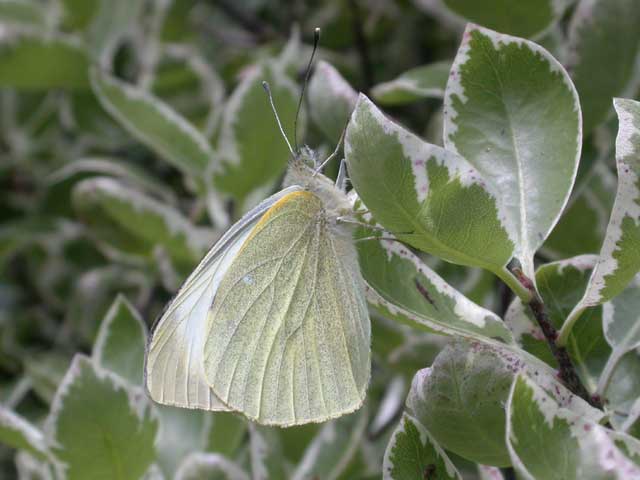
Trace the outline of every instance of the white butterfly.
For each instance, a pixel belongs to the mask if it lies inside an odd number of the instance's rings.
[[[286,181],[290,186],[268,198],[244,216],[220,239],[191,274],[155,325],[148,345],[145,369],[145,382],[151,398],[162,404],[209,410],[235,410],[260,423],[284,426],[324,421],[358,409],[363,402],[370,374],[370,324],[362,279],[349,227],[339,221],[351,213],[351,203],[344,190],[344,172],[343,167],[336,185],[308,164],[309,153],[296,156],[291,163]]]

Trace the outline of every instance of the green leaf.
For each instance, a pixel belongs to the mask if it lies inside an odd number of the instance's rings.
[[[520,261],[527,276],[533,278],[533,255],[542,244],[557,221],[567,202],[576,174],[582,145],[582,132],[579,100],[573,84],[564,69],[546,50],[532,42],[498,33],[470,24],[466,30],[452,69],[446,92],[444,134],[445,147],[460,154],[473,164],[501,196],[505,209],[503,213],[510,237],[515,242],[515,257]]]
[[[571,313],[561,332],[559,340],[563,342],[576,321],[586,308],[604,303],[619,294],[640,270],[640,193],[640,103],[631,100],[615,99],[614,103],[620,122],[616,145],[616,160],[618,172],[618,188],[615,201],[598,263],[593,271],[587,288],[583,297]]]
[[[221,455],[208,453],[191,453],[185,460],[180,467],[175,476],[175,480],[249,480],[249,476],[235,464]]]
[[[316,477],[325,480],[334,480],[338,478],[355,454],[358,448],[365,431],[368,420],[367,408],[365,406],[356,412],[331,421],[324,424],[307,448],[301,461],[291,477],[294,480],[302,480]]]
[[[40,461],[31,455],[24,451],[19,451],[15,457],[15,464],[19,480],[54,480],[52,472],[51,464]]]
[[[79,215],[91,228],[98,243],[125,254],[145,257],[150,260],[154,258],[154,252],[159,245],[163,248],[180,271],[187,272],[195,265],[211,242],[210,235],[192,225],[179,211],[137,191],[112,178],[104,177],[94,177],[80,182],[75,186],[72,195],[74,206]]]
[[[436,146],[428,144],[385,117],[366,96],[361,94],[347,129],[345,143],[345,152],[350,178],[359,196],[378,222],[400,240],[453,263],[482,267],[492,270],[500,270],[511,258],[513,244],[503,223],[496,193],[488,189],[478,172],[460,156]]]
[[[502,405],[507,397],[514,373],[514,366],[518,368],[518,361],[514,358],[510,365],[493,351],[478,345],[471,347],[463,342],[445,347],[432,366],[417,373],[407,400],[408,412],[419,421],[442,447],[472,461],[489,465],[504,466],[511,465],[504,439],[505,417]]]
[[[560,19],[566,8],[571,2],[570,0],[529,0],[525,2],[516,0],[490,0],[479,3],[475,0],[441,0],[452,12],[472,22],[478,23],[492,29],[509,34],[524,37],[532,37],[540,34]]]
[[[412,480],[420,478],[430,478],[463,480],[461,476],[440,446],[431,437],[426,429],[415,419],[408,414],[404,413],[386,449],[383,466],[383,479],[388,480]]]
[[[97,365],[119,375],[136,386],[142,385],[143,375],[144,354],[147,334],[147,327],[140,315],[124,296],[119,295],[110,308],[102,322],[93,348],[92,357]]]
[[[583,294],[592,270],[597,262],[596,255],[584,255],[545,264],[536,270],[536,281],[540,295],[546,307],[550,323],[557,329],[560,329],[574,305]],[[567,344],[567,348],[582,381],[589,391],[595,392],[599,378],[611,352],[603,333],[601,307],[588,310],[588,318],[572,332]],[[557,364],[540,328],[528,307],[525,307],[519,299],[515,299],[509,307],[505,317],[506,322],[512,330],[517,340],[526,350],[544,360],[557,369]]]
[[[592,0],[579,2],[573,15],[569,28],[568,49],[570,55],[566,63],[580,96],[584,119],[584,134],[588,134],[611,113],[610,98],[618,96],[631,96],[636,93],[633,89],[638,87],[635,69],[635,61],[640,48],[640,30],[636,27],[640,22],[640,4],[634,0]]]
[[[27,451],[37,459],[42,460],[47,460],[48,451],[43,433],[26,419],[4,406],[0,406],[0,443],[15,449]]]
[[[250,439],[251,465],[252,480],[283,480],[287,478],[285,470],[285,465],[280,436],[277,428],[258,425],[259,424],[249,423]]]
[[[86,53],[79,39],[74,37],[59,35],[47,36],[24,32],[15,33],[0,35],[0,86],[14,88],[21,90],[47,90],[55,88],[76,89],[85,89],[89,87],[88,73],[89,61]]]
[[[45,11],[46,9],[36,1],[32,0],[0,0],[0,23],[14,24],[41,28],[45,26],[46,22]]]
[[[163,159],[191,177],[202,188],[207,182],[206,177],[210,174],[213,167],[214,152],[205,137],[191,124],[161,100],[135,86],[125,83],[106,73],[93,69],[91,75],[91,82],[93,89],[101,104],[132,136],[159,155]]]
[[[408,248],[397,241],[391,240],[392,236],[387,232],[380,234],[385,239],[377,240],[370,239],[357,242],[360,269],[366,282],[376,292],[370,294],[372,304],[380,304],[385,315],[391,312],[385,311],[384,304],[375,301],[376,294],[391,304],[401,307],[422,319],[422,326],[430,330],[455,335],[461,331],[489,338],[501,338],[507,342],[511,342],[511,335],[501,319],[493,313],[475,304],[449,285]],[[415,326],[414,322],[392,313],[392,317]],[[359,236],[366,237],[371,232],[363,227]]]
[[[77,354],[59,388],[44,430],[57,460],[56,464],[60,475],[69,480],[95,478],[107,478],[115,480],[138,479],[155,460],[154,441],[157,429],[157,422],[153,417],[148,401],[140,389],[127,386],[116,376],[98,367],[87,357]]]
[[[625,354],[615,362],[615,365],[602,395],[611,424],[616,428],[622,430],[624,426],[630,432],[640,433],[640,425],[636,425],[637,419],[638,398],[640,398],[640,354],[636,351],[632,351]]]
[[[222,125],[217,147],[221,162],[221,171],[216,174],[214,184],[219,190],[228,194],[240,202],[256,203],[253,197],[260,198],[264,196],[264,191],[272,188],[284,170],[291,155],[279,130],[262,85],[263,80],[268,82],[278,114],[285,129],[293,125],[297,103],[298,88],[282,71],[271,64],[266,63],[257,67],[248,73],[232,93],[226,105],[222,118]],[[303,135],[302,128],[298,135]]]
[[[184,409],[154,404],[159,420],[159,430],[155,443],[157,454],[157,464],[168,478],[173,478],[177,470],[182,467],[191,452],[202,451],[206,449],[207,438],[211,427],[211,419],[205,411]]]
[[[342,76],[335,67],[324,61],[319,61],[314,69],[314,73],[309,83],[307,91],[307,98],[310,116],[330,142],[334,145],[338,143],[358,98],[358,94]]]
[[[616,444],[614,435],[598,424],[582,418],[573,411],[561,407],[536,384],[524,376],[517,376],[510,391],[507,407],[507,441],[514,467],[523,479],[530,480],[542,478],[550,480],[593,479],[619,479],[634,478],[640,474],[640,467],[634,464]]]
[[[392,106],[410,103],[425,98],[436,98],[440,99],[444,97],[446,85],[451,67],[451,61],[441,61],[410,69],[394,79],[374,86],[371,90],[371,95],[379,104]]]

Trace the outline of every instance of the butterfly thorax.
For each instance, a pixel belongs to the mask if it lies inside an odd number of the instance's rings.
[[[313,168],[309,163],[314,159],[310,156],[314,153],[309,153],[304,150],[289,162],[289,167],[284,182],[285,186],[296,185],[318,196],[322,202],[328,221],[333,224],[338,217],[351,216],[353,213],[351,201],[345,192],[336,187],[333,181]]]

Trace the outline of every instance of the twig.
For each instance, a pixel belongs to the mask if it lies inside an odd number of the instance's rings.
[[[358,51],[363,77],[364,84],[363,93],[367,94],[370,89],[374,84],[374,78],[368,42],[366,38],[362,24],[362,14],[357,0],[347,0],[350,8],[352,26],[356,48]]]
[[[514,273],[524,287],[528,289],[532,294],[532,298],[527,304],[542,331],[554,357],[558,363],[559,369],[558,375],[560,379],[569,390],[586,401],[595,408],[602,409],[603,407],[600,396],[591,396],[579,377],[567,350],[564,346],[559,346],[557,343],[558,332],[549,319],[543,300],[536,291],[532,281],[524,275],[522,271],[518,269],[514,269]]]

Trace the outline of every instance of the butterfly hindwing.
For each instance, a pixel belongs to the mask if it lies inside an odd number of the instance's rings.
[[[321,201],[314,193],[299,191],[284,196],[269,209],[253,229],[220,283],[209,317],[204,354],[205,375],[214,392],[230,407],[261,423],[287,425],[323,421],[357,409],[363,401],[370,372],[370,326],[356,254],[350,238],[338,234],[328,224]]]
[[[206,319],[219,285],[226,271],[246,239],[265,212],[282,197],[300,188],[291,187],[267,199],[248,213],[227,232],[212,248],[184,283],[175,297],[169,304],[153,328],[147,348],[145,371],[145,381],[147,389],[152,399],[159,403],[188,408],[194,408],[217,411],[229,409],[213,392],[206,381],[203,368],[202,356],[206,331]]]

